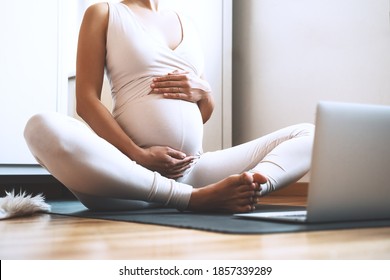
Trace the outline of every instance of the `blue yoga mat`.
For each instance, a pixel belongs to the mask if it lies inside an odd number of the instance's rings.
[[[173,227],[234,234],[261,234],[282,233],[312,231],[345,229],[375,227],[385,227],[390,226],[390,220],[367,221],[334,223],[305,224],[249,220],[235,217],[229,214],[202,213],[182,212],[168,208],[158,208],[128,211],[102,212],[94,211],[90,211],[78,201],[47,201],[52,207],[51,213],[56,214],[77,217],[118,221],[123,221]],[[259,205],[256,211],[270,211],[303,210],[304,207],[277,205]]]

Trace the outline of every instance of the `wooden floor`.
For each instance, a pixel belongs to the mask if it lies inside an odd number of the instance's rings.
[[[270,259],[274,260],[287,259],[390,259],[390,227],[384,228],[359,229],[260,235],[239,235],[225,234],[125,222],[109,221],[44,214],[36,216],[0,221],[0,259],[109,259],[166,259],[170,260],[207,259]],[[306,197],[270,196],[262,202],[295,205],[305,205]]]

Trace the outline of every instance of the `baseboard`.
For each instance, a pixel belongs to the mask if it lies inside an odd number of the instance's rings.
[[[42,194],[48,199],[55,199],[74,198],[73,194],[62,184],[51,175],[15,175],[0,175],[0,197],[4,196],[6,191],[8,192],[15,191],[16,193],[23,192],[34,195],[38,194]]]
[[[308,187],[309,183],[305,182],[298,182],[289,186],[276,191],[270,194],[270,196],[307,196],[308,194]]]

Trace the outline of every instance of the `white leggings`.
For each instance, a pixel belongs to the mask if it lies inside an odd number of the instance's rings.
[[[69,189],[87,208],[102,210],[127,210],[143,208],[158,205],[164,205],[181,209],[186,209],[193,189],[215,183],[231,175],[246,172],[259,172],[268,178],[268,182],[262,186],[261,196],[265,194],[295,182],[309,171],[314,130],[312,124],[299,124],[282,129],[247,143],[236,146],[228,149],[205,153],[200,156],[187,174],[176,181],[166,178],[139,165],[127,157],[111,144],[98,136],[89,128],[85,124],[70,117],[55,113],[46,113],[33,116],[26,125],[25,136],[29,148],[40,164]]]

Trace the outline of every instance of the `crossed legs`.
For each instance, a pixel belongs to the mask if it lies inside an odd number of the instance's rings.
[[[247,173],[239,175],[232,175],[195,190],[191,185],[166,178],[139,165],[128,158],[112,145],[92,132],[87,126],[72,118],[55,113],[45,113],[33,116],[27,124],[25,130],[26,141],[31,151],[38,161],[56,178],[72,191],[88,208],[111,210],[135,209],[156,205],[164,205],[177,208],[182,210],[243,212],[252,210],[261,183],[264,183],[266,179],[260,175],[254,175]]]
[[[179,181],[197,187],[204,186],[223,179],[232,174],[239,174],[243,172],[258,173],[264,175],[267,179],[266,183],[261,185],[261,196],[286,186],[297,181],[309,171],[311,159],[311,155],[314,132],[314,126],[310,124],[298,124],[281,129],[257,139],[228,149],[205,153],[198,160],[190,172],[178,180]]]

